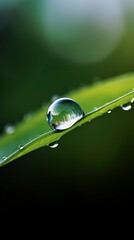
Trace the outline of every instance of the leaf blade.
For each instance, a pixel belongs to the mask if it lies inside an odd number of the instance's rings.
[[[80,125],[84,124],[86,122],[102,115],[108,111],[108,109],[112,109],[128,102],[134,97],[134,74],[127,74],[129,75],[120,76],[101,83],[98,83],[92,86],[88,86],[72,92],[66,96],[72,98],[77,101],[78,101],[81,106],[86,114],[85,117],[78,122],[70,128],[64,131],[59,132],[51,131],[49,126],[45,120],[45,116],[47,109],[49,105],[47,104],[44,109],[41,109],[30,116],[32,117],[22,122],[16,127],[16,131],[10,135],[5,135],[1,136],[0,141],[0,160],[1,158],[0,167],[10,162],[15,159],[24,155],[40,147],[46,146],[55,141],[60,139],[62,136],[71,131]],[[18,148],[19,145],[23,145],[23,149]],[[97,106],[97,111],[93,109]]]

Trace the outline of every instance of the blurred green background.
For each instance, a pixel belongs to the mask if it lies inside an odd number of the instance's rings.
[[[121,0],[115,1],[111,0],[87,1],[35,0],[0,0],[0,84],[1,88],[0,103],[0,132],[3,133],[4,126],[9,123],[14,124],[21,120],[25,115],[38,109],[55,95],[61,96],[71,90],[100,81],[105,81],[106,78],[120,74],[134,71],[134,0]],[[130,111],[126,112],[121,109],[114,110],[111,114],[107,114],[71,132],[61,139],[58,148],[52,149],[45,147],[37,150],[6,165],[0,169],[0,198],[1,206],[9,211],[19,211],[24,208],[28,208],[36,210],[40,208],[46,210],[50,208],[61,207],[65,208],[86,207],[92,208],[101,207],[128,207],[133,204],[134,184],[133,135],[134,128],[133,124],[134,112],[133,107]]]

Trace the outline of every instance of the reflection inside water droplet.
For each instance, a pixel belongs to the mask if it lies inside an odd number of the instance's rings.
[[[15,132],[15,127],[13,125],[9,124],[5,126],[4,130],[6,134],[11,134]]]
[[[132,107],[131,103],[128,103],[123,105],[122,104],[121,108],[126,111],[130,110]]]
[[[52,129],[57,130],[64,130],[71,127],[74,124],[84,116],[84,113],[82,109],[78,103],[72,99],[68,98],[61,98],[56,100],[49,106],[47,113],[47,119],[48,123]]]
[[[59,145],[58,141],[56,141],[54,142],[49,144],[50,149],[51,148],[55,148],[58,147],[58,143]]]

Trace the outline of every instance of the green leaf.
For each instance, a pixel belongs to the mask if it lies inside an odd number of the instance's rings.
[[[86,115],[70,128],[66,130],[57,132],[51,130],[46,120],[46,112],[50,104],[50,103],[47,104],[39,110],[34,113],[30,115],[25,116],[22,122],[15,126],[15,132],[8,134],[3,134],[0,138],[0,167],[8,163],[34,150],[44,146],[47,146],[52,143],[59,140],[63,136],[77,127],[106,113],[110,110],[123,105],[130,102],[134,97],[134,74],[129,74],[120,76],[109,79],[107,81],[99,82],[96,84],[87,86],[83,88],[78,89],[67,94],[62,97],[70,97],[75,100],[80,104],[83,109]]]

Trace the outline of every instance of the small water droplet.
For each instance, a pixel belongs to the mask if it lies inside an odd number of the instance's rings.
[[[55,148],[58,147],[58,141],[56,141],[54,142],[49,144],[50,149],[51,148]]]
[[[126,111],[130,110],[132,107],[131,103],[128,103],[123,105],[122,104],[121,108]]]
[[[23,119],[26,121],[30,120],[32,118],[32,114],[28,113],[24,115]]]
[[[51,98],[52,103],[53,102],[59,98],[59,96],[57,95],[53,95]]]
[[[2,161],[5,161],[6,159],[6,157],[4,155],[2,158]]]
[[[23,150],[24,148],[24,146],[22,144],[18,146],[19,151],[20,150]]]
[[[9,124],[5,126],[4,130],[6,134],[11,134],[15,132],[15,127],[13,125]]]
[[[59,98],[52,103],[48,109],[47,114],[47,119],[48,123],[52,129],[57,130],[64,130],[69,128],[73,125],[84,116],[84,113],[82,109],[78,103],[72,99],[68,98]]]
[[[97,111],[98,108],[96,107],[94,107],[94,111]]]
[[[134,98],[132,98],[131,101],[132,105],[134,102]]]
[[[111,113],[112,111],[110,108],[107,112],[107,113]]]

